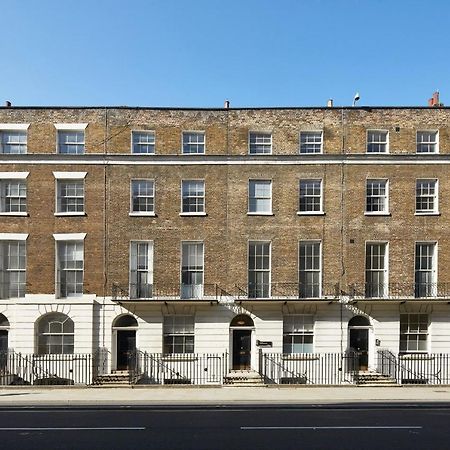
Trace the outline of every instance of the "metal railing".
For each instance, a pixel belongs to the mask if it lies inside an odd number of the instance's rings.
[[[238,299],[320,299],[333,299],[338,298],[341,293],[339,284],[335,284],[309,285],[298,283],[260,283],[254,284],[250,283],[247,285],[235,285],[235,297]]]
[[[388,350],[379,350],[377,353],[377,371],[394,379],[400,384],[428,384],[437,385],[450,383],[450,354],[403,354],[397,355]]]
[[[197,385],[208,384],[223,384],[224,378],[228,371],[228,354],[176,354],[166,355],[159,353],[148,353],[137,350],[129,354],[129,368],[130,382],[134,384],[193,384]]]
[[[358,283],[352,284],[342,290],[349,295],[349,297],[357,299],[399,299],[446,298],[450,298],[450,283]]]
[[[293,354],[271,353],[264,353],[260,350],[259,365],[259,372],[268,383],[285,384],[302,384],[331,385],[350,384],[356,382],[357,374],[359,366],[359,357],[357,353],[350,352],[346,353],[313,353]]]
[[[32,354],[23,354],[12,351],[0,353],[0,385],[60,385],[91,384],[93,377],[92,354],[46,354],[42,355]]]
[[[0,299],[15,299],[24,298],[26,293],[26,283],[24,282],[0,281]]]
[[[154,284],[137,284],[121,285],[118,283],[113,283],[112,288],[112,299],[116,301],[135,300],[135,301],[168,300],[217,300],[220,295],[220,290],[216,284],[201,284],[197,285],[177,284],[164,284],[160,285]]]

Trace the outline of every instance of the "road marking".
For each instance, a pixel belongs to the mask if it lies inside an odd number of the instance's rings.
[[[358,429],[422,429],[422,426],[268,426],[264,427],[262,426],[250,426],[248,427],[241,427],[241,430],[289,430],[293,429],[306,430],[335,430]]]
[[[115,430],[130,430],[134,431],[139,430],[145,430],[147,427],[1,427],[0,431],[74,431],[97,430],[106,431],[110,430],[114,431]]]

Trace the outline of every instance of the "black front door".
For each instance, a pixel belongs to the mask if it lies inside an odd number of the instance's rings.
[[[235,329],[237,330],[233,330],[233,369],[235,370],[239,369],[243,370],[250,369],[251,359],[251,330],[239,330]]]
[[[8,340],[8,331],[6,330],[0,330],[0,370],[4,369],[6,367],[7,363]]]
[[[128,358],[130,353],[136,349],[136,330],[117,330],[117,370],[124,370],[128,369]]]
[[[350,329],[350,350],[356,352],[359,358],[359,365],[358,369],[364,371],[368,370],[368,329]]]

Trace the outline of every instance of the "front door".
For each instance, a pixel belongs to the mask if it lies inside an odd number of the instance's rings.
[[[250,369],[251,361],[251,330],[244,330],[235,329],[233,332],[233,370],[245,370]]]
[[[0,370],[4,369],[6,367],[7,363],[8,340],[8,331],[6,330],[0,330]]]
[[[363,371],[367,371],[368,369],[368,329],[350,329],[350,350],[356,352],[359,358],[359,367],[356,369]]]
[[[128,369],[128,362],[129,354],[136,349],[136,330],[118,330],[117,333],[117,370],[124,370]]]

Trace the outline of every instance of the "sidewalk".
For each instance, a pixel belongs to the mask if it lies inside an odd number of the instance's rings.
[[[450,403],[450,386],[407,386],[401,387],[252,387],[120,387],[113,388],[97,387],[76,388],[58,387],[41,388],[19,387],[0,388],[0,407],[49,406],[146,406],[172,406],[179,405],[206,406],[253,405],[268,406],[273,405],[332,404],[386,402],[398,403]]]

